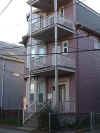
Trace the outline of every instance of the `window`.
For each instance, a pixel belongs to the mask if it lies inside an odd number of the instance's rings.
[[[45,45],[43,41],[40,42],[41,45],[39,47],[39,53],[40,55],[38,56],[45,56],[46,50],[46,49]]]
[[[94,49],[100,49],[100,41],[96,39],[94,39]]]
[[[64,53],[68,53],[68,41],[64,41],[62,45],[62,52]]]
[[[45,48],[40,48],[39,51],[40,56],[44,56],[45,52]]]
[[[35,49],[36,48],[32,47],[31,54],[32,54],[32,58],[36,57],[35,56]]]
[[[44,27],[43,26],[44,16],[42,15],[40,15],[40,28]]]
[[[38,92],[39,94],[39,103],[43,103],[44,99],[44,96],[45,84],[42,80],[39,84]]]
[[[64,17],[64,8],[61,8],[59,11],[59,15],[62,17]]]
[[[31,81],[30,94],[30,102],[31,104],[34,100],[34,92],[35,94],[34,85],[34,81]]]

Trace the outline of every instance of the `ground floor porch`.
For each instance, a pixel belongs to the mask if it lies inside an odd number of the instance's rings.
[[[24,109],[28,109],[29,112],[34,111],[34,112],[38,112],[42,110],[47,105],[51,105],[49,106],[53,109],[51,110],[55,110],[57,106],[56,100],[57,94],[55,87],[55,81],[54,77],[35,77],[31,78],[31,83],[29,79],[27,80],[26,87],[27,89],[26,93],[26,97],[24,101]],[[75,75],[73,74],[69,75],[68,75],[60,77],[58,81],[58,111],[62,113],[71,113],[76,112],[76,105],[75,82]],[[29,86],[30,83],[30,88],[28,88]]]

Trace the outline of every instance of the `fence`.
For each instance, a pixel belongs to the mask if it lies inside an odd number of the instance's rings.
[[[23,115],[22,110],[1,110],[0,108],[0,124],[4,124],[13,125],[22,125]]]
[[[80,129],[89,129],[100,128],[100,113],[96,113],[90,112],[92,113],[88,113],[74,114],[76,113],[71,114],[67,114],[59,113],[61,114],[57,113],[59,114],[55,113],[48,113],[49,119],[48,128],[48,132],[50,133],[54,133],[60,131],[62,132],[65,131]]]

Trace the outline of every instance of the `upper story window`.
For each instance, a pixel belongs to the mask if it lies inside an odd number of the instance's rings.
[[[33,59],[35,56],[35,47],[32,47],[31,51],[32,57]]]
[[[94,39],[94,49],[100,49],[100,41],[98,39]]]
[[[59,13],[60,16],[63,17],[64,17],[64,8],[62,8],[64,7],[60,8]]]
[[[40,28],[44,27],[43,26],[44,15],[43,17],[43,15],[40,15]]]
[[[42,48],[42,46],[39,50],[39,52],[40,56],[44,56],[45,54],[45,48]]]
[[[45,56],[46,52],[46,48],[44,42],[41,41],[40,43],[41,45],[39,47],[39,56]]]
[[[68,53],[68,41],[64,41],[62,44],[62,52],[64,53]]]

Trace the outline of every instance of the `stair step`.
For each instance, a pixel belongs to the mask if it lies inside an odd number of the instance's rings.
[[[24,127],[27,127],[30,128],[28,127],[33,128],[35,129],[38,128],[38,115],[36,114],[34,115],[30,118],[30,119],[25,122]]]

